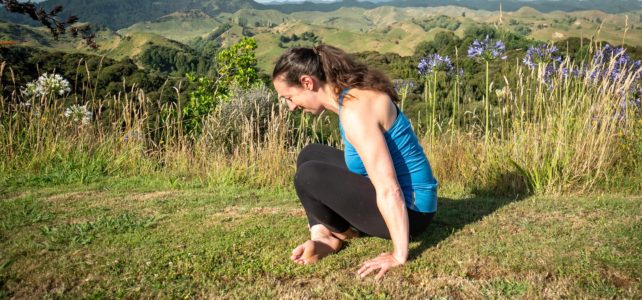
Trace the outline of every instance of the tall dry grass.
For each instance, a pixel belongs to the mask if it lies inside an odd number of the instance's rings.
[[[304,145],[324,139],[321,130],[328,125],[328,118],[292,114],[276,101],[274,93],[263,85],[247,90],[233,90],[229,103],[222,104],[203,121],[203,133],[192,137],[185,130],[180,103],[164,103],[158,99],[150,99],[141,89],[133,88],[100,100],[90,91],[78,91],[66,96],[25,97],[18,92],[0,98],[0,182],[7,184],[36,184],[88,182],[104,176],[163,176],[169,178],[187,178],[213,186],[232,183],[259,186],[289,186],[294,173],[296,155]],[[586,76],[566,76],[561,69],[580,68],[567,59],[559,68],[549,85],[542,83],[543,69],[532,71],[518,67],[518,77],[506,79],[501,102],[491,111],[493,117],[486,137],[484,125],[448,126],[450,119],[483,119],[484,112],[455,111],[459,115],[435,121],[444,131],[431,135],[419,136],[442,188],[446,192],[523,193],[585,193],[608,189],[620,178],[632,178],[628,191],[639,190],[642,152],[639,107],[621,105],[621,95],[636,84],[631,76],[623,73],[622,78],[593,80]],[[94,113],[92,123],[82,124],[64,116],[65,108],[74,103],[84,104]],[[180,100],[184,96],[180,85],[172,89]],[[2,64],[0,72],[12,75],[11,67]],[[339,148],[339,140],[324,140]],[[589,65],[582,70],[591,70],[599,66]],[[96,86],[90,82],[81,86]]]

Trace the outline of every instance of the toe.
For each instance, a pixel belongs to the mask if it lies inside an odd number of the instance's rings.
[[[305,249],[305,245],[303,244],[300,245],[294,249],[292,251],[291,259],[296,260],[294,259],[299,259],[303,254]]]

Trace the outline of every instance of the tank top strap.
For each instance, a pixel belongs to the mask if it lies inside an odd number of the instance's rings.
[[[339,96],[338,101],[338,109],[340,113],[341,107],[343,104],[343,100],[345,96],[348,92],[351,89],[345,88],[344,88]]]

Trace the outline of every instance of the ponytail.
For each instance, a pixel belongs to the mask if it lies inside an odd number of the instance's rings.
[[[377,70],[370,69],[364,64],[357,61],[351,56],[339,48],[327,45],[320,45],[310,48],[291,48],[281,55],[276,64],[272,76],[273,80],[279,76],[283,75],[288,84],[294,86],[300,86],[299,78],[303,75],[309,75],[314,76],[321,81],[327,83],[331,83],[335,88],[335,94],[339,94],[344,89],[357,88],[367,90],[372,90],[386,93],[394,102],[398,102],[398,96],[390,80],[382,73]]]

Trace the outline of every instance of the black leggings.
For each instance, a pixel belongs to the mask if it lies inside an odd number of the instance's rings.
[[[367,235],[390,239],[390,234],[376,203],[376,191],[369,178],[350,172],[345,164],[343,151],[322,144],[310,144],[303,148],[297,159],[297,168],[294,183],[297,194],[305,210],[310,227],[319,224],[324,225],[333,232],[342,233],[352,227]],[[433,219],[434,213],[423,213],[407,209],[409,221],[410,237],[416,236],[423,232]]]

